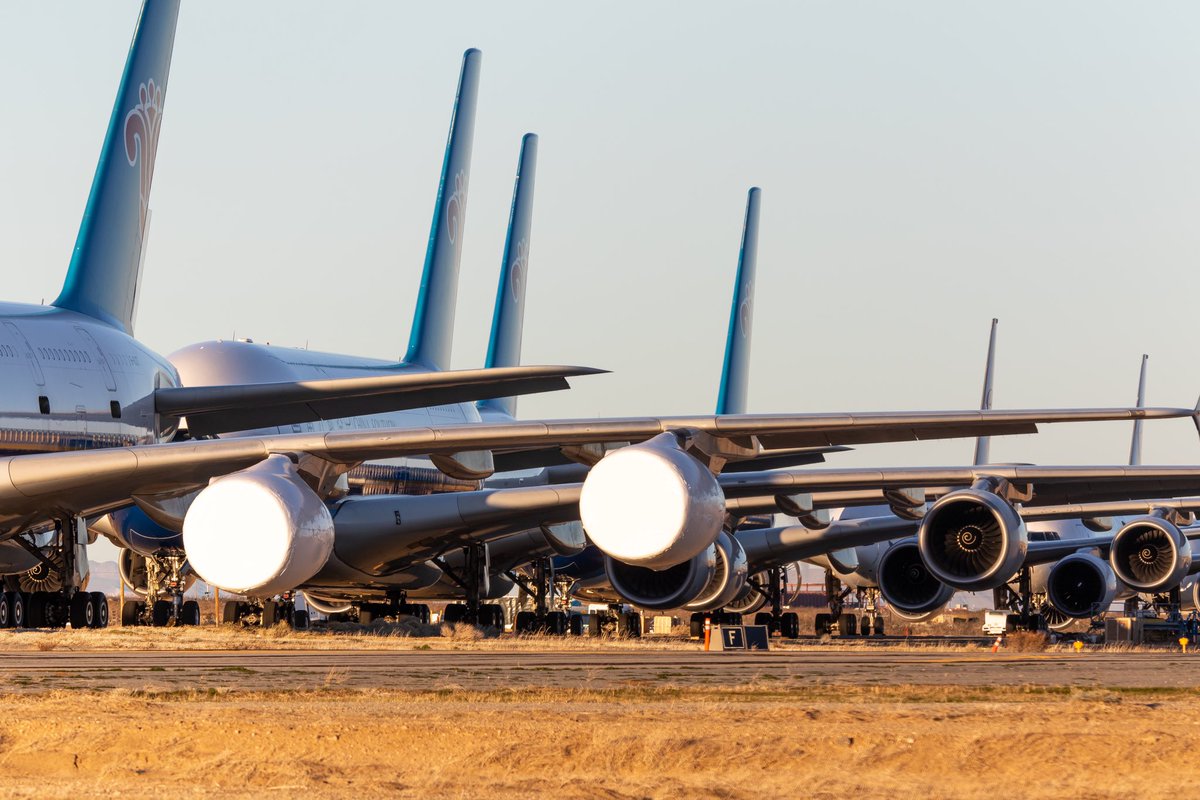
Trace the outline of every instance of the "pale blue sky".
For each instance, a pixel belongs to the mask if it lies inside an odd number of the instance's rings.
[[[779,2],[686,4],[185,2],[180,18],[152,202],[154,214],[137,334],[163,353],[194,341],[232,335],[374,356],[398,356],[405,347],[461,51],[474,45],[484,52],[454,361],[461,368],[482,362],[520,135],[529,129],[541,135],[525,348],[527,362],[590,364],[616,373],[579,382],[573,392],[522,401],[524,416],[705,412],[713,406],[746,189],[764,187],[751,403],[757,411],[970,408],[977,403],[989,319],[1001,317],[996,400],[1003,407],[1127,404],[1132,401],[1140,353],[1151,352],[1150,402],[1191,405],[1200,387],[1190,302],[1199,287],[1196,212],[1200,198],[1200,7],[1190,3]],[[66,266],[139,4],[138,2],[0,3],[0,56],[7,121],[0,157],[0,252],[5,298],[35,302],[55,297]],[[1049,463],[1122,461],[1127,453],[1127,426],[1103,425],[995,442],[994,458]],[[839,464],[964,463],[972,445],[956,442],[866,448],[838,459]],[[1200,451],[1189,421],[1149,426],[1146,462],[1196,462]]]

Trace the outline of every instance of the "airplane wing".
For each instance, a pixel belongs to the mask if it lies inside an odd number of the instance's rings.
[[[1053,504],[1086,503],[1097,501],[1132,500],[1189,495],[1200,490],[1200,468],[1193,466],[1011,466],[990,465],[976,467],[814,470],[723,474],[719,482],[728,497],[758,497],[770,493],[777,495],[824,492],[847,493],[861,490],[867,493],[884,489],[930,488],[934,495],[970,485],[980,478],[995,477],[1032,492],[1032,498],[1020,500],[1024,508]]]
[[[1141,408],[1053,410],[1049,411],[974,411],[848,414],[753,415],[528,421],[402,429],[288,434],[204,440],[97,450],[0,457],[0,523],[11,532],[33,520],[53,516],[92,515],[128,504],[129,497],[180,494],[205,485],[209,479],[251,466],[276,453],[292,454],[308,474],[352,466],[367,460],[414,455],[446,455],[497,448],[576,446],[618,441],[641,442],[668,431],[701,447],[752,457],[760,446],[767,449],[921,439],[1034,432],[1038,423],[1191,417],[1193,409]],[[857,482],[869,488],[884,485],[927,485],[931,478],[916,471],[832,470],[807,473],[761,473],[758,495],[802,486],[806,477],[827,476],[826,482],[836,487],[840,476],[857,473]],[[1184,479],[1200,477],[1200,468],[1169,468]],[[976,472],[991,474],[1014,468],[977,468]],[[949,480],[939,477],[931,481],[939,485]],[[747,480],[741,474],[722,478]],[[785,476],[792,484],[774,483]],[[953,475],[949,469],[936,475]]]
[[[155,411],[168,417],[186,417],[190,434],[200,436],[425,407],[568,389],[567,377],[602,373],[606,370],[564,366],[519,366],[513,367],[432,372],[402,372],[392,375],[310,381],[158,389],[155,393]]]

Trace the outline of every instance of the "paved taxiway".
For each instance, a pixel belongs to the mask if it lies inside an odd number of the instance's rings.
[[[764,653],[603,650],[545,652],[413,651],[50,651],[0,652],[0,688],[11,691],[80,688],[231,688],[254,690],[322,687],[419,689],[576,688],[609,688],[651,684],[691,686],[744,684],[753,679],[825,684],[848,683],[860,686],[910,684],[974,686],[1012,685],[1145,687],[1191,687],[1200,684],[1200,657],[1173,653],[1000,654],[983,653],[900,653],[881,650],[812,652],[782,649]]]

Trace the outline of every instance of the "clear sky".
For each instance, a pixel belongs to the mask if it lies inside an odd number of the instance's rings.
[[[712,410],[747,188],[764,188],[750,401],[756,412],[968,408],[977,404],[989,320],[1000,316],[997,407],[1131,404],[1141,352],[1151,353],[1150,403],[1191,406],[1200,388],[1191,300],[1200,288],[1196,211],[1200,197],[1200,7],[1193,3],[1029,2],[526,3],[224,2],[183,3],[152,199],[153,217],[137,334],[161,353],[206,338],[231,337],[395,358],[406,344],[461,53],[473,45],[484,52],[454,359],[459,368],[482,363],[520,135],[541,134],[525,346],[527,363],[578,363],[610,368],[614,375],[578,380],[574,391],[521,401],[522,416],[583,416]],[[5,298],[35,302],[58,294],[137,12],[136,1],[0,4],[0,53],[6,120],[0,155],[0,252]],[[1127,425],[1100,425],[994,442],[996,461],[1119,463],[1127,456]],[[970,442],[866,447],[837,459],[838,464],[965,463]],[[1146,461],[1195,463],[1200,453],[1192,424],[1180,421],[1149,426]]]

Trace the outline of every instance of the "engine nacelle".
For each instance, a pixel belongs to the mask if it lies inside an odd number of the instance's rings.
[[[688,561],[663,570],[656,570],[624,563],[605,556],[605,570],[612,588],[625,602],[651,610],[665,610],[681,608],[690,611],[704,611],[722,608],[736,598],[746,586],[748,567],[744,550],[735,538],[721,531],[715,543],[704,552]]]
[[[727,611],[747,615],[755,613],[764,607],[767,601],[767,597],[752,587],[747,583],[732,601],[724,605]],[[761,585],[769,584],[768,574],[760,571],[755,577],[757,582]]]
[[[1190,570],[1192,559],[1190,544],[1177,526],[1162,518],[1154,515],[1135,518],[1127,523],[1115,534],[1110,547],[1110,564],[1118,579],[1137,591],[1156,592],[1168,589],[1180,583]]]
[[[721,532],[725,511],[724,494],[711,472],[695,458],[680,449],[675,435],[667,433],[643,443],[618,449],[610,453],[591,469],[583,485],[579,503],[580,517],[590,540],[608,556],[627,565],[663,570],[687,563],[709,550]]]
[[[155,555],[177,551],[183,547],[181,533],[166,528],[153,521],[143,510],[136,506],[131,506],[103,516],[91,525],[92,529],[113,539],[123,547],[143,555]]]
[[[978,591],[996,588],[1008,582],[1022,565],[1026,556],[1028,537],[1026,527],[1016,509],[994,493],[975,489],[965,489],[945,494],[935,502],[923,519],[918,535],[918,545],[922,559],[933,577],[957,590]]]
[[[1066,616],[1075,619],[1093,617],[1109,608],[1117,594],[1117,577],[1110,565],[1090,553],[1075,553],[1061,559],[1053,565],[1046,579],[1047,599],[1054,609]]]
[[[893,544],[878,560],[876,569],[880,591],[893,613],[907,621],[916,622],[924,621],[940,612],[951,600],[955,590],[936,578],[927,567],[916,543],[910,539]]]
[[[183,542],[190,564],[204,580],[224,590],[254,596],[268,596],[294,589],[316,574],[328,561],[334,542],[334,526],[329,510],[299,475],[295,465],[284,455],[272,455],[257,465],[212,481],[194,500],[184,520]]]

